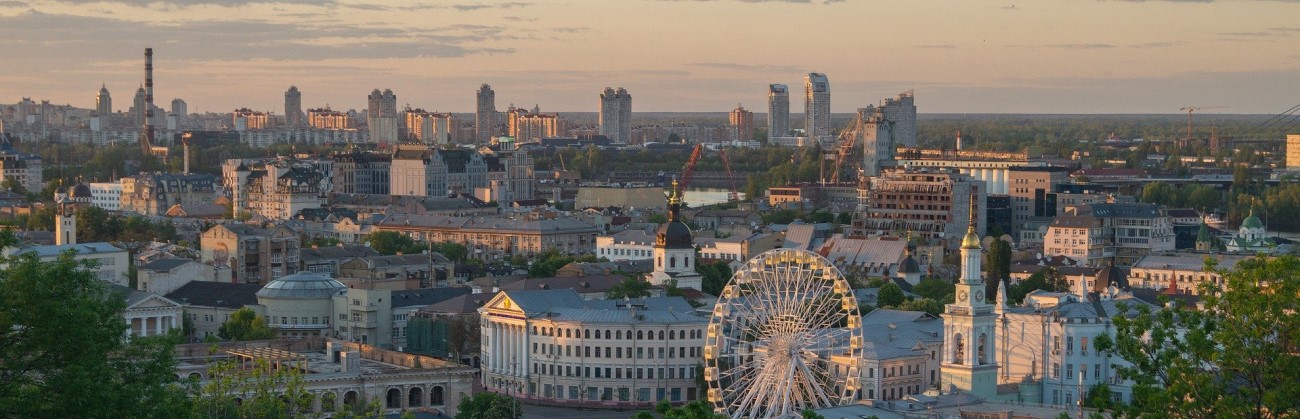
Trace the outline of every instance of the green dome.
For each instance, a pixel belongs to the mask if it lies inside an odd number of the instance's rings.
[[[1210,237],[1207,225],[1203,222],[1202,222],[1197,233],[1196,242],[1210,242]]]
[[[1254,215],[1252,210],[1250,214],[1247,218],[1243,220],[1241,227],[1244,228],[1257,228],[1261,229],[1265,228],[1265,227],[1260,218]]]

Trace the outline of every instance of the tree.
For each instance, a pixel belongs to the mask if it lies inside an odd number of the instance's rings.
[[[101,417],[183,417],[189,409],[183,387],[176,384],[173,348],[177,338],[173,336],[138,337],[127,340],[128,325],[122,316],[126,295],[110,288],[96,277],[92,262],[78,263],[69,252],[50,262],[40,261],[33,253],[3,258],[0,270],[0,417],[76,417],[90,415]],[[12,245],[12,235],[6,234],[0,246]]]
[[[522,415],[522,409],[517,400],[507,396],[489,392],[482,392],[469,397],[463,397],[458,405],[457,419],[520,419]]]
[[[703,264],[697,263],[695,269],[702,277],[702,292],[712,295],[720,295],[723,288],[730,279],[733,273],[726,261],[715,261],[715,262]]]
[[[305,390],[302,372],[297,368],[272,368],[268,361],[259,359],[254,362],[251,368],[244,368],[233,360],[219,362],[208,368],[209,379],[194,398],[193,413],[194,417],[230,417],[295,418],[312,410],[313,396]],[[240,397],[240,402],[235,400],[236,395]]]
[[[231,314],[230,319],[219,327],[218,336],[223,339],[238,341],[265,340],[275,338],[275,332],[267,325],[265,317],[259,316],[250,308],[244,307]]]
[[[995,295],[998,287],[998,281],[1003,281],[1009,278],[1012,249],[1008,242],[999,239],[993,241],[985,255],[985,259],[982,265],[986,274],[985,287],[985,295]]]
[[[937,300],[942,300],[947,296],[953,294],[955,290],[955,286],[952,282],[936,277],[924,277],[917,285],[913,287],[913,293],[925,298]]]
[[[670,409],[662,413],[664,419],[721,419],[726,416],[715,413],[712,405],[703,399],[698,399],[684,405]]]
[[[826,419],[824,416],[819,414],[812,410],[805,410],[801,412],[801,419]]]
[[[877,296],[877,307],[886,308],[897,307],[905,301],[907,300],[901,288],[896,284],[889,282],[880,287]]]
[[[644,280],[630,276],[629,275],[626,279],[608,289],[606,295],[606,299],[640,298],[649,296],[650,283]]]
[[[667,215],[658,213],[654,213],[647,216],[647,222],[655,224],[662,224],[668,221]]]
[[[372,249],[381,254],[386,255],[394,255],[398,252],[409,253],[417,253],[424,249],[415,243],[413,239],[400,233],[392,231],[380,231],[372,233],[366,237],[366,241]]]
[[[1020,304],[1028,293],[1037,290],[1042,290],[1051,292],[1064,291],[1068,291],[1068,284],[1062,276],[1052,267],[1046,267],[1033,274],[1027,278],[1007,287],[1008,299],[1009,304]]]
[[[944,310],[944,304],[937,300],[928,298],[920,298],[906,301],[896,307],[897,310],[914,311],[922,311],[934,315],[940,315]]]
[[[433,243],[430,246],[433,251],[440,254],[454,262],[465,262],[468,258],[468,248],[462,244],[447,242]],[[421,251],[418,244],[414,244],[408,248],[408,253],[417,253]]]
[[[1121,307],[1121,314],[1114,317],[1115,337],[1097,341],[1097,350],[1117,355],[1133,364],[1118,370],[1124,377],[1134,381],[1132,406],[1117,408],[1134,416],[1166,417],[1173,411],[1180,417],[1197,418],[1233,417],[1244,418],[1294,417],[1300,412],[1300,386],[1295,385],[1296,377],[1300,377],[1300,317],[1300,259],[1288,255],[1274,259],[1256,258],[1239,261],[1232,271],[1220,272],[1224,285],[1203,281],[1199,290],[1203,307],[1172,306],[1164,309],[1139,306],[1135,308]]]

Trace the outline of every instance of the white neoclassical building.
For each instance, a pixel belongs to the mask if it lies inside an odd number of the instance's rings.
[[[107,285],[110,291],[120,293],[126,301],[126,307],[123,312],[123,316],[129,328],[126,333],[128,338],[161,335],[167,334],[173,329],[182,327],[183,309],[181,304],[154,293],[140,291],[117,285]]]
[[[659,401],[684,402],[696,399],[703,392],[696,385],[696,369],[702,362],[703,334],[709,319],[695,314],[692,307],[680,296],[629,300],[584,300],[572,289],[503,291],[480,309],[482,334],[483,384],[488,390],[544,404],[602,407],[647,407]]]

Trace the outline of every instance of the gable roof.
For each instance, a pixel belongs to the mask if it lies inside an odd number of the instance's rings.
[[[393,291],[390,298],[392,308],[419,306],[425,306],[446,301],[458,297],[470,294],[472,290],[468,287],[448,287],[446,288],[428,288],[411,290]]]
[[[166,272],[186,264],[189,263],[199,263],[190,259],[174,257],[166,257],[138,266],[139,270],[145,270],[157,272]]]
[[[258,284],[247,284],[199,281],[192,281],[169,293],[166,297],[183,305],[191,306],[214,307],[237,309],[246,306],[258,304],[256,293],[263,287]]]

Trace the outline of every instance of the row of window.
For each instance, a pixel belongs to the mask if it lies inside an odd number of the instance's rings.
[[[538,336],[573,338],[592,339],[593,329],[581,329],[546,327],[532,326],[532,334]],[[703,337],[702,329],[680,331],[676,330],[658,330],[657,340],[698,339]],[[595,339],[601,339],[603,331],[603,339],[633,339],[633,330],[627,330],[625,335],[624,330],[595,330]],[[635,333],[635,340],[656,340],[655,330],[648,331],[638,330]]]
[[[563,377],[631,379],[695,379],[695,367],[661,367],[639,368],[595,367],[533,363],[532,374],[539,374]]]
[[[586,393],[582,395],[587,400],[607,400],[630,401],[631,393],[629,387],[617,388],[606,387],[602,390],[597,387],[587,387]],[[637,388],[636,401],[647,401],[670,400],[674,402],[682,401],[682,388],[660,388],[655,389],[656,398],[651,400],[651,388]],[[543,397],[561,399],[566,397],[565,386],[543,384]],[[579,386],[568,386],[567,399],[574,400],[580,400]],[[689,387],[686,392],[688,400],[694,400],[696,391],[695,387]],[[530,389],[535,392],[536,383],[530,383]]]
[[[581,356],[591,358],[632,358],[634,352],[632,347],[589,346],[544,344],[534,342],[532,346],[532,353],[542,355],[561,356]],[[654,359],[658,353],[657,358],[686,358],[688,353],[691,358],[699,357],[700,347],[684,347],[652,348],[639,347],[635,348],[635,358],[647,358]]]

